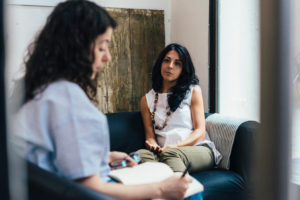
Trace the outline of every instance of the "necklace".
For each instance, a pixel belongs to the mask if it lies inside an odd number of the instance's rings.
[[[155,124],[155,115],[158,99],[158,93],[155,94],[154,104],[154,108],[152,114],[151,112],[152,123],[154,128],[160,130],[164,129],[166,127],[167,123],[168,119],[169,121],[169,116],[171,115],[171,111],[169,111],[171,110],[167,111],[166,115],[167,115],[162,127],[158,125]]]

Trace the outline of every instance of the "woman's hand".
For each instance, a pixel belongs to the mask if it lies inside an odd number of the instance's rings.
[[[163,151],[170,148],[175,148],[179,146],[176,145],[167,145],[161,148],[162,152]]]
[[[108,162],[109,163],[116,161],[127,160],[127,166],[132,167],[138,165],[138,163],[132,158],[127,154],[123,152],[113,151],[109,153],[109,157]]]
[[[179,173],[175,173],[174,175],[170,177],[159,183],[160,184],[159,187],[162,193],[161,195],[163,199],[184,199],[184,196],[186,191],[188,187],[188,184],[192,182],[192,178],[187,175],[183,177],[180,177],[183,175]]]
[[[149,142],[147,139],[145,143],[147,148],[151,151],[155,153],[161,153],[162,151],[162,149],[158,144]]]

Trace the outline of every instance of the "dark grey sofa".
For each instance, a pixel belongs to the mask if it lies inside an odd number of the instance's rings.
[[[194,174],[190,174],[201,182],[204,186],[204,190],[203,194],[204,200],[239,200],[252,199],[251,174],[252,155],[254,143],[254,135],[257,131],[259,127],[258,123],[254,121],[246,121],[239,126],[237,130],[230,159],[230,170],[219,169],[215,169]],[[144,145],[145,137],[141,114],[140,112],[121,112],[119,113],[107,114],[110,131],[111,151],[121,151],[129,153],[145,147]],[[211,114],[206,113],[205,116],[209,116]]]
[[[252,161],[251,151],[253,153],[254,135],[257,131],[259,127],[258,123],[254,121],[247,121],[240,125],[237,130],[230,159],[230,170],[215,169],[194,174],[190,174],[198,179],[205,187],[203,194],[204,200],[239,200],[252,199],[251,178],[250,169]],[[112,198],[96,192],[71,181],[65,179],[41,169],[34,165],[28,162],[28,180],[29,200],[42,199],[44,200],[51,199],[77,200],[82,199],[88,200],[105,199],[112,199]],[[142,118],[140,112],[121,112],[117,113],[107,114],[107,116],[110,132],[110,143],[112,151],[121,151],[129,153],[145,147],[144,144],[145,138]]]

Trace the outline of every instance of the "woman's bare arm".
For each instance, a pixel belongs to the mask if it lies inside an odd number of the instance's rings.
[[[206,131],[205,126],[204,107],[202,94],[201,90],[199,86],[195,86],[192,92],[191,107],[192,121],[194,129],[190,136],[181,142],[177,144],[165,146],[163,149],[186,146],[191,146],[195,144],[200,141],[204,140],[205,138]]]
[[[148,108],[147,101],[145,96],[144,95],[141,99],[140,103],[141,105],[141,111],[144,127],[146,140],[145,142],[147,147],[151,150],[155,151],[160,152],[161,150],[155,138],[155,135],[152,123],[151,114]]]

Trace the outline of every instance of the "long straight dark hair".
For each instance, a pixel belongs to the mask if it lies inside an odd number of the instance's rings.
[[[27,61],[25,58],[25,65],[26,69],[25,76],[25,101],[32,99],[37,93],[42,91],[51,83],[59,79],[63,79],[77,83],[86,93],[90,99],[96,96],[96,89],[91,79],[92,72],[93,54],[91,49],[94,47],[94,42],[98,35],[105,33],[108,27],[116,28],[116,21],[109,15],[107,11],[94,3],[86,0],[70,0],[58,4],[48,18],[44,27],[34,42],[29,46],[28,50]]]
[[[190,88],[190,85],[198,85],[199,81],[195,73],[195,69],[192,60],[188,51],[185,47],[176,43],[173,43],[166,46],[159,55],[156,61],[152,71],[152,88],[157,92],[161,91],[163,86],[163,78],[161,74],[161,66],[164,58],[169,51],[174,50],[179,54],[179,57],[182,62],[182,71],[177,81],[175,86],[171,88],[171,94],[168,95],[168,103],[172,112],[175,112],[177,108],[178,108],[185,97]]]

